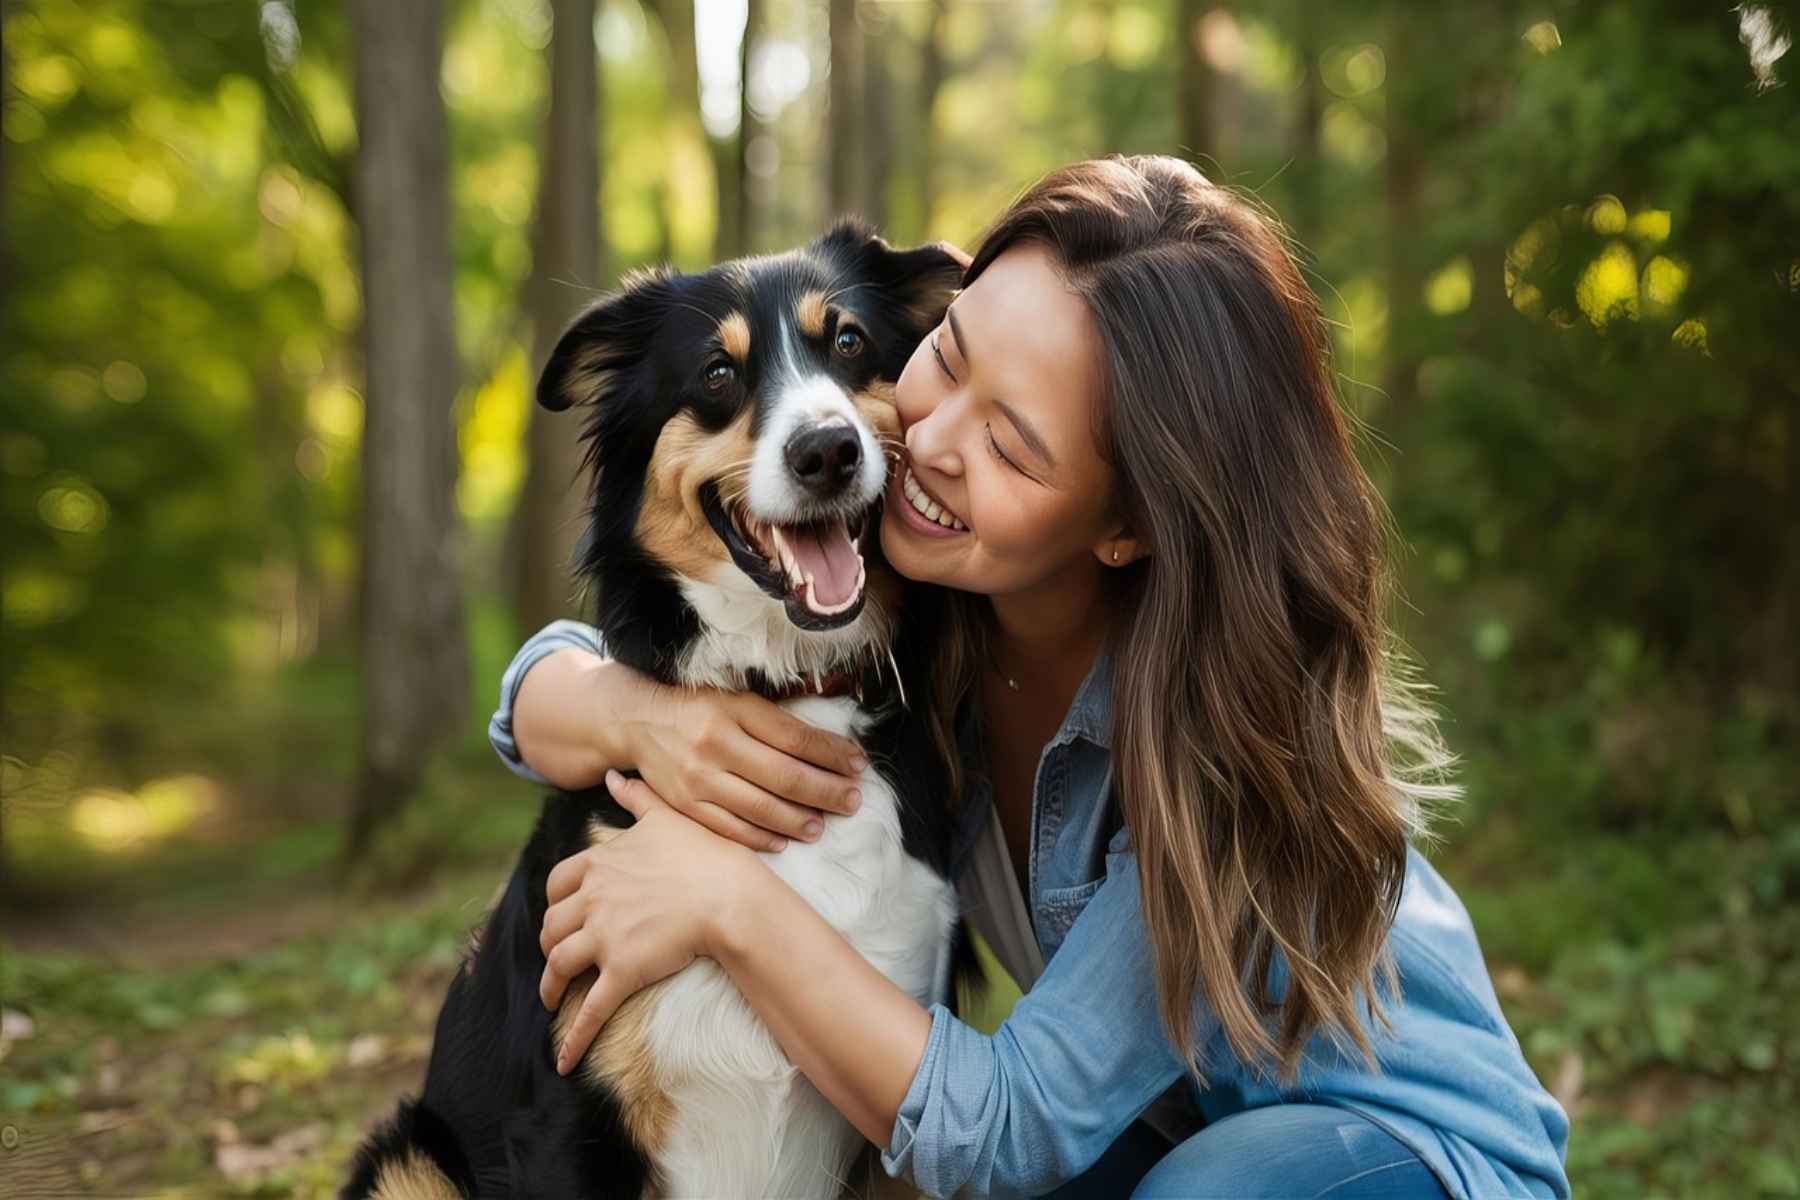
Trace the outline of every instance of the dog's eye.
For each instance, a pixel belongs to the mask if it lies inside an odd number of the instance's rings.
[[[837,352],[845,357],[854,357],[860,353],[866,344],[866,340],[860,331],[852,327],[847,326],[840,329],[837,334],[834,345]]]
[[[735,368],[731,363],[720,361],[708,366],[703,375],[704,385],[709,392],[717,393],[725,388],[736,374]]]

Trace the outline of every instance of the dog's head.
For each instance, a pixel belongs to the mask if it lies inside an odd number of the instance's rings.
[[[876,635],[864,619],[869,583],[862,551],[872,548],[888,464],[899,431],[892,388],[920,339],[940,320],[969,260],[947,242],[897,250],[859,218],[844,218],[813,242],[790,253],[735,260],[693,275],[665,267],[635,272],[575,320],[554,349],[538,384],[538,401],[552,411],[586,405],[591,508],[579,569],[599,591],[599,623],[613,652],[668,677],[694,634],[768,636],[787,648],[772,664],[784,673],[818,668],[824,660],[798,650],[813,634],[847,649]]]

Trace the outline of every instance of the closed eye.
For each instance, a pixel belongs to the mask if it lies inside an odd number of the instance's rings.
[[[991,425],[984,425],[985,438],[991,454],[1003,463],[1025,477],[1037,482],[1032,476],[1002,450],[993,434]],[[955,383],[955,377],[948,367],[939,348],[939,337],[935,332],[930,341],[933,352],[944,375]]]
[[[1024,476],[1031,477],[1022,468],[1005,454],[992,433],[991,425],[984,425],[984,433],[991,452],[1001,461]]]
[[[930,342],[934,355],[944,375],[952,381],[956,381],[954,374],[949,369],[939,346],[939,334],[935,333],[930,340]]]

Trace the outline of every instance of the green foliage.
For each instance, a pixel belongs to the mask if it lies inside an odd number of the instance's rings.
[[[329,378],[355,320],[354,284],[340,252],[346,217],[335,195],[269,154],[269,92],[259,80],[262,51],[251,8],[235,5],[43,4],[7,9],[6,263],[10,279],[0,316],[6,353],[0,356],[0,546],[4,546],[5,618],[0,628],[0,676],[14,752],[39,750],[61,736],[137,725],[149,679],[163,698],[201,696],[232,668],[232,641],[281,575],[317,558],[319,526],[345,517],[344,492],[323,492],[305,477],[310,462],[325,472],[331,451],[315,443],[296,464],[306,391]]]

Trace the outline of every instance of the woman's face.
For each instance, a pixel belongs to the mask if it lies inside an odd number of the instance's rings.
[[[1093,433],[1101,388],[1099,334],[1085,301],[1067,289],[1055,273],[1052,255],[1038,242],[1019,242],[1002,252],[952,303],[944,320],[921,342],[896,384],[896,400],[907,453],[890,476],[880,535],[883,553],[906,577],[991,596],[1023,592],[1110,560],[1119,523],[1110,517],[1113,472],[1100,456]],[[1129,560],[1130,544],[1118,542],[1120,565]],[[919,511],[921,507],[941,513],[935,521]]]

